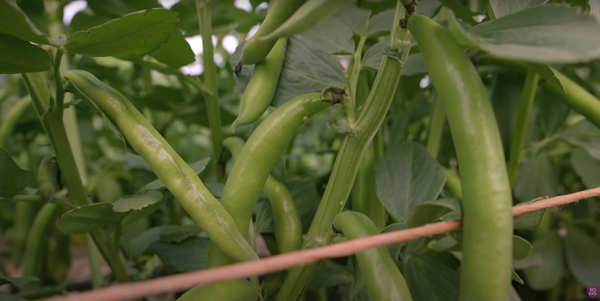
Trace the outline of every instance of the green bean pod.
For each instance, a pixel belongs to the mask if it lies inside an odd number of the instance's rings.
[[[223,191],[221,202],[233,218],[241,234],[246,236],[254,208],[272,168],[283,151],[292,141],[297,130],[309,117],[331,105],[331,102],[322,100],[319,93],[311,93],[294,98],[275,110],[266,118],[260,124],[253,132],[239,154],[233,166]],[[209,266],[216,266],[231,263],[229,259],[223,258],[213,246],[209,251]]]
[[[412,300],[408,287],[404,278],[400,272],[386,247],[382,246],[355,254],[361,273],[365,276],[363,277],[370,300],[387,301],[407,301]],[[375,224],[364,214],[357,212],[346,211],[338,214],[334,219],[333,224],[336,230],[341,231],[347,239],[354,239],[375,235],[380,233]]]
[[[269,53],[278,39],[263,40],[259,38],[266,35],[273,31],[291,17],[294,13],[306,0],[271,0],[267,14],[267,15],[254,36],[247,40],[241,52],[240,63],[245,64],[255,64],[263,60]]]
[[[207,189],[197,175],[145,118],[124,96],[111,87],[103,83],[87,71],[71,70],[63,75],[67,79],[66,88],[99,108],[118,127],[122,134],[136,152],[146,160],[156,174],[195,221],[211,238],[211,242],[215,244],[228,255],[239,260],[253,260],[259,258],[237,229],[233,219],[223,207]]]
[[[500,137],[491,104],[482,81],[470,60],[447,31],[434,21],[421,15],[412,15],[408,22],[408,28],[417,42],[429,70],[430,79],[436,88],[448,119],[457,154],[463,196],[464,226],[463,252],[461,270],[460,300],[508,300],[511,278],[512,222],[511,209],[512,203],[510,186]]]
[[[275,93],[280,73],[284,62],[287,44],[287,38],[283,38],[278,40],[275,45],[264,60],[256,64],[249,82],[245,90],[240,103],[240,108],[238,116],[230,127],[234,133],[237,126],[250,124],[258,119],[266,111],[270,104]]]
[[[234,280],[232,281],[222,282],[205,285],[199,285],[189,290],[177,299],[177,301],[204,301],[202,300],[211,301],[257,301],[258,295],[256,290],[248,280]]]
[[[56,158],[52,156],[45,156],[42,160],[38,169],[38,173],[37,175],[39,190],[42,196],[47,200],[52,200],[54,196],[55,188],[53,178],[53,173],[52,168],[56,166]]]
[[[295,13],[274,31],[267,35],[259,38],[261,40],[265,40],[276,39],[284,37],[288,37],[306,30],[309,29],[317,24],[322,20],[336,11],[344,5],[354,2],[356,0],[309,0],[297,9]]]
[[[272,208],[275,227],[275,235],[279,253],[284,253],[298,250],[302,242],[302,226],[292,197],[289,191],[285,185],[269,174],[263,189],[269,200]],[[223,145],[230,150],[235,161],[238,156],[245,143],[240,137],[230,137],[223,140]]]

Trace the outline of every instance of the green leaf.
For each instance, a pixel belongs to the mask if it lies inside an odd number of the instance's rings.
[[[179,226],[169,229],[164,230],[160,234],[160,240],[167,243],[179,243],[188,238],[196,236],[202,232],[202,229],[196,225],[187,225],[185,226]]]
[[[401,249],[404,245],[408,243],[408,241],[405,241],[401,242],[387,245],[387,247],[388,251],[394,260],[395,260],[399,257]],[[383,233],[387,233],[397,231],[405,230],[407,227],[405,224],[401,223],[394,223],[392,224],[387,226],[382,232]]]
[[[0,74],[11,74],[46,71],[52,69],[52,61],[50,56],[47,51],[24,40],[22,40],[13,36],[0,33]]]
[[[202,172],[208,164],[210,160],[210,157],[207,157],[193,163],[189,164],[189,165],[196,174],[198,174]],[[140,189],[140,191],[153,190],[158,190],[164,188],[165,188],[164,183],[159,179],[157,179],[149,183]]]
[[[352,32],[357,35],[365,35],[367,31],[367,28],[370,22],[369,18],[371,14],[371,10],[360,8],[353,4],[349,4],[344,6],[335,12],[331,18],[324,19],[336,19],[340,21],[343,25],[351,30],[350,37],[350,42],[352,37]],[[387,31],[390,30],[393,19],[393,13],[392,15],[392,19],[387,20],[389,21]],[[354,49],[353,44],[350,44],[351,47],[350,52],[353,52]],[[324,24],[324,27],[320,24],[316,25],[321,27],[326,28],[328,24]],[[331,33],[331,28],[329,28],[329,29]]]
[[[260,198],[257,204],[254,209],[254,213],[256,217],[254,225],[256,233],[272,233],[275,231],[274,222],[274,218],[271,206],[268,200],[264,199],[265,198]]]
[[[528,241],[521,237],[514,235],[513,236],[513,254],[512,256],[514,260],[522,260],[528,257],[531,251],[532,247],[532,246]]]
[[[414,300],[441,301],[453,301],[458,300],[459,284],[459,275],[454,271],[445,265],[435,260],[425,256],[419,255],[412,255],[403,261],[403,266],[402,271],[404,275],[411,294]]]
[[[401,222],[406,222],[413,209],[418,205],[424,202],[435,200],[441,191],[445,182],[445,177],[443,169],[422,145],[412,142],[404,142],[390,146],[376,164],[375,169],[376,189],[377,195],[390,214],[397,220]]]
[[[441,4],[446,7],[450,9],[453,13],[455,15],[461,19],[462,21],[471,25],[476,25],[477,23],[474,18],[482,13],[473,12],[466,7],[458,3],[454,0],[440,0]]]
[[[556,87],[560,87],[561,90],[564,91],[562,84],[555,75],[555,73],[553,69],[549,66],[545,64],[539,64],[524,62],[524,64],[533,70],[544,80],[551,85]],[[562,101],[558,102],[562,104]],[[557,98],[556,96],[553,97]],[[546,93],[549,94],[551,93]]]
[[[531,288],[540,291],[549,289],[555,286],[562,277],[564,270],[564,265],[560,239],[555,232],[549,232],[532,243],[533,247],[530,254],[527,259],[527,263],[530,267],[524,270],[524,274],[526,281]]]
[[[112,203],[112,207],[115,212],[128,212],[134,210],[140,210],[145,207],[155,204],[161,201],[163,196],[160,192],[153,190],[147,190],[135,195],[124,196],[117,200]]]
[[[597,159],[600,160],[600,129],[590,122],[586,120],[582,120],[564,131],[561,136],[565,140],[574,145],[582,148],[588,152],[588,154]]]
[[[521,201],[526,201],[541,197],[551,197],[556,196],[559,182],[557,169],[548,156],[544,153],[540,153],[523,164],[517,176],[514,188],[515,196]]]
[[[571,155],[571,160],[573,167],[576,172],[581,178],[585,186],[589,189],[595,188],[600,186],[600,160],[593,157],[583,150],[575,150]]]
[[[558,5],[543,5],[520,11],[489,22],[483,23],[475,26],[469,31],[469,35],[481,48],[490,53],[501,57],[541,63],[570,63],[587,61],[597,58],[600,54],[600,22],[593,16],[580,14],[576,9]]]
[[[31,282],[38,282],[39,278],[32,276],[25,276],[23,277],[0,277],[0,285],[11,284],[19,285]]]
[[[134,56],[142,56],[156,50],[159,46],[167,41],[175,30],[178,21],[177,14],[171,12],[165,9],[150,9],[150,10],[129,14],[117,19],[112,20],[99,26],[86,30],[77,32],[68,38],[64,46],[65,50],[84,55],[100,57],[107,56],[117,56],[121,57]]]
[[[7,0],[0,0],[0,32],[3,33],[14,36],[20,39],[33,42],[40,44],[52,44],[45,34],[39,31],[22,10],[16,5],[15,1]]]
[[[415,208],[410,217],[408,223],[409,228],[420,226],[440,220],[453,220],[462,219],[462,201],[458,198],[443,198],[435,200],[421,203]]]
[[[539,89],[537,92],[534,107],[536,110],[535,120],[536,126],[536,130],[540,133],[536,137],[541,137],[542,139],[546,137],[554,136],[563,124],[569,115],[570,109],[556,94],[544,89]]]
[[[428,248],[437,252],[442,252],[448,250],[453,247],[457,245],[458,243],[454,237],[447,233],[440,235],[427,243]]]
[[[489,0],[489,6],[492,10],[496,18],[498,18],[530,8],[542,5],[548,2],[548,0]]]
[[[180,29],[176,29],[167,41],[163,44],[161,44],[159,48],[151,53],[150,56],[163,63],[173,68],[179,68],[195,62],[195,56],[189,44],[185,39]]]
[[[369,48],[365,54],[363,61],[363,67],[369,68],[374,70],[378,70],[388,42],[387,41],[383,41],[377,43]],[[428,72],[428,70],[423,57],[422,54],[418,53],[409,56],[402,69],[401,74],[407,76],[419,74],[423,74]]]
[[[116,0],[105,0],[101,1],[89,1],[88,4],[89,8],[93,10],[95,14],[109,16],[114,18],[122,16],[126,14],[142,10],[153,8],[161,7],[158,1],[154,0],[130,0],[126,1]]]
[[[7,301],[30,301],[20,296],[7,294],[7,293],[0,292],[0,300]]]
[[[375,37],[379,36],[383,34],[389,34],[391,27],[392,21],[393,23],[395,13],[395,9],[390,9],[392,10],[387,10],[379,13],[371,17],[369,20],[367,32],[367,36],[371,37]]]
[[[600,248],[594,239],[586,233],[578,228],[573,226],[567,228],[568,232],[564,242],[567,263],[571,272],[580,283],[586,286],[600,286]]]
[[[34,174],[30,171],[20,169],[9,154],[4,149],[0,148],[0,197],[9,198],[15,196],[28,186],[34,183],[35,179]]]
[[[307,290],[314,290],[320,288],[324,288],[353,282],[355,278],[351,270],[347,267],[343,265],[338,264],[331,260],[323,260],[318,264],[317,268],[313,277],[308,285]]]
[[[519,215],[513,217],[513,225],[514,229],[521,230],[527,230],[532,231],[537,229],[540,225],[543,219],[544,213],[546,209],[541,209],[543,210],[539,210]],[[537,201],[540,198],[535,199],[525,202],[519,203],[517,206],[523,205]]]
[[[150,245],[150,250],[156,253],[156,254],[166,266],[178,272],[183,272],[204,269],[207,265],[209,239],[203,238],[191,237],[180,243],[176,244],[168,243],[161,241],[156,241]]]
[[[65,234],[69,235],[86,233],[92,231],[109,224],[119,222],[120,220],[120,215],[112,210],[112,204],[108,203],[97,203],[77,207],[68,211],[61,216],[56,222],[58,229]]]
[[[129,256],[134,259],[139,258],[149,247],[153,243],[160,240],[160,234],[165,231],[171,229],[177,228],[179,226],[171,225],[164,225],[151,228],[146,230],[142,233],[131,240],[125,247]]]
[[[321,198],[318,192],[314,182],[305,179],[303,180],[296,180],[286,181],[285,184],[288,188],[296,206],[297,212],[302,222],[304,233],[308,230],[314,214]]]

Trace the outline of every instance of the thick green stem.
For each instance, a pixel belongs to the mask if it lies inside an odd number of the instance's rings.
[[[539,79],[539,75],[532,70],[528,70],[522,96],[514,132],[513,132],[507,169],[511,186],[513,188],[520,165],[521,152],[525,141],[525,137],[527,130],[527,123],[534,100]]]
[[[62,114],[55,110],[48,112],[51,96],[43,77],[42,73],[28,73],[22,75],[26,86],[31,97],[35,108],[44,128],[50,139],[53,147],[62,173],[69,191],[69,198],[74,205],[79,206],[89,204],[90,202],[87,196],[79,174],[79,170],[66,133],[62,118]],[[106,246],[107,242],[106,234],[99,229],[92,232],[92,236],[103,256],[106,260],[120,282],[128,282],[129,278],[121,261],[118,254],[111,254]]]
[[[213,157],[215,163],[219,162],[223,146],[222,145],[223,136],[222,131],[219,103],[217,77],[216,68],[214,60],[214,51],[212,41],[211,4],[211,0],[196,0],[197,13],[202,39],[203,48],[204,80],[206,86],[211,94],[205,94],[205,98],[208,110],[208,117],[213,145]],[[221,164],[216,164],[217,170],[217,176],[220,181],[224,183],[225,175],[224,166]]]
[[[433,114],[432,113],[426,148],[433,158],[437,158],[439,151],[440,144],[446,119],[444,110],[440,101],[436,100],[434,107]]]
[[[409,51],[410,45],[410,34],[404,29],[398,28],[399,20],[405,16],[406,10],[398,1],[388,49],[396,50],[400,59],[384,55],[372,89],[363,110],[356,123],[355,130],[356,135],[348,135],[344,138],[337,157],[326,189],[305,239],[307,243],[304,247],[313,247],[329,244],[335,235],[331,228],[334,217],[343,210],[359,168],[359,163],[365,150],[369,145],[383,121],[390,106],[400,78],[401,70]],[[288,300],[297,300],[301,295],[316,269],[317,263],[301,266],[291,270],[275,300],[283,301]]]
[[[362,69],[362,51],[364,47],[365,42],[367,38],[366,36],[361,36],[353,57],[353,65],[350,77],[350,84],[348,88],[350,89],[349,97],[351,100],[352,104],[357,105],[359,103],[356,98],[357,96],[357,89],[358,83],[360,76],[360,72]]]
[[[353,210],[364,214],[371,219],[379,230],[382,230],[386,224],[386,213],[385,209],[377,196],[376,191],[374,172],[374,168],[378,157],[375,143],[378,141],[373,140],[364,152],[356,178],[354,185],[352,197],[352,208]]]

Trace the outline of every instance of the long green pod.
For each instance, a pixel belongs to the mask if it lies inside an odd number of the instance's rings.
[[[278,39],[263,40],[259,38],[266,35],[273,31],[291,17],[296,10],[304,4],[305,0],[271,0],[267,14],[267,15],[254,36],[247,40],[243,47],[240,59],[240,63],[245,64],[255,64],[263,60],[269,53]]]
[[[54,177],[53,169],[56,168],[56,158],[52,156],[47,156],[42,159],[39,167],[37,176],[39,189],[40,194],[47,200],[49,201],[53,199],[55,191],[53,176]]]
[[[257,301],[258,295],[256,290],[248,280],[234,280],[232,281],[222,282],[205,285],[199,285],[189,290],[177,299],[177,301]]]
[[[275,231],[275,235],[279,252],[284,253],[294,251],[300,247],[302,240],[302,227],[300,219],[298,215],[294,201],[289,191],[286,186],[271,175],[269,174],[262,191],[267,195],[271,205],[274,219]],[[238,156],[245,143],[240,137],[229,137],[224,140],[224,146],[231,151],[234,161]]]
[[[278,81],[284,61],[287,45],[287,38],[283,38],[278,40],[275,45],[264,60],[256,64],[249,82],[245,90],[240,103],[240,108],[238,116],[231,126],[232,132],[235,132],[235,127],[249,124],[255,121],[267,110],[275,94]]]
[[[461,270],[460,300],[508,300],[511,278],[512,222],[511,209],[512,203],[510,187],[499,133],[492,108],[483,83],[472,63],[447,31],[434,21],[421,15],[412,15],[408,22],[408,28],[415,38],[427,64],[430,78],[437,90],[448,119],[457,154],[460,171],[463,197],[464,227],[463,252]]]
[[[16,102],[8,111],[3,117],[0,123],[0,148],[4,147],[7,140],[12,133],[13,129],[18,122],[22,114],[30,107],[32,102],[30,96],[25,96]]]
[[[13,266],[18,267],[21,265],[29,234],[30,229],[32,225],[35,214],[36,203],[30,202],[17,202],[15,206],[14,217],[15,218],[14,223],[12,243],[11,245],[12,249]]]
[[[288,37],[306,30],[309,29],[317,24],[322,20],[336,11],[344,5],[354,2],[356,0],[309,0],[301,6],[294,14],[275,30],[269,34],[260,38],[260,40],[265,40],[276,39],[284,37]]]
[[[364,152],[362,160],[360,162],[360,166],[356,176],[352,193],[352,208],[354,211],[362,213],[368,216],[376,225],[379,230],[382,230],[386,225],[386,212],[385,208],[377,196],[376,191],[376,187],[374,173],[375,164],[378,158],[375,147],[375,140],[373,140]]]
[[[265,118],[253,132],[239,154],[233,166],[223,191],[221,202],[233,218],[241,234],[246,236],[254,208],[272,168],[285,148],[291,143],[298,129],[309,117],[332,105],[320,98],[320,93],[309,93],[295,98],[282,105]],[[209,249],[209,266],[216,266],[230,263],[231,261],[217,254],[218,250],[213,247]]]
[[[370,300],[387,301],[407,301],[412,300],[408,287],[404,278],[400,272],[386,247],[384,246],[361,252],[355,254],[363,277]],[[338,214],[334,219],[333,224],[336,230],[341,231],[347,239],[354,239],[375,235],[380,233],[375,224],[364,214],[357,212],[346,211]]]
[[[38,212],[28,234],[26,247],[23,258],[24,263],[23,272],[25,276],[41,276],[43,264],[45,245],[47,241],[48,232],[60,212],[60,208],[58,205],[50,203],[46,203]],[[29,282],[24,285],[25,290],[35,288],[39,286],[39,282]]]
[[[237,229],[233,219],[223,207],[207,189],[197,175],[145,118],[124,96],[111,87],[103,83],[87,71],[75,70],[65,72],[64,76],[67,80],[66,86],[68,90],[93,103],[116,125],[135,151],[146,160],[156,174],[195,221],[211,238],[211,242],[216,244],[228,255],[239,260],[253,260],[259,258]]]

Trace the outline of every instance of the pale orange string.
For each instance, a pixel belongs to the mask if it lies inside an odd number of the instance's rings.
[[[163,277],[134,283],[114,285],[110,287],[85,292],[47,298],[41,301],[111,301],[128,300],[165,293],[184,290],[200,284],[208,284],[228,280],[241,279],[265,274],[283,270],[299,265],[315,262],[323,259],[347,256],[367,249],[433,235],[440,234],[459,229],[462,224],[460,220],[454,221],[445,221],[399,231],[391,232],[335,244],[318,248],[299,251],[278,255],[254,261],[240,263],[227,266]],[[547,208],[566,204],[587,198],[600,195],[600,188],[592,189],[542,200],[513,207],[513,215],[518,215]]]

